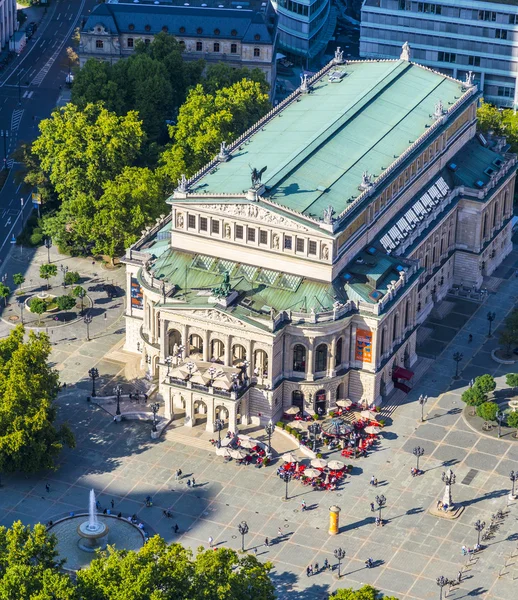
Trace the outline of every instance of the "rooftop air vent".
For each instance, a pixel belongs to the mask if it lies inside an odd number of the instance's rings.
[[[349,273],[345,273],[343,276],[343,277],[346,282],[350,282],[351,278],[352,280],[352,275]]]
[[[485,169],[484,172],[486,174],[489,176],[491,176],[495,173],[495,169],[491,168],[493,167],[489,167]]]
[[[455,172],[456,171],[458,167],[456,163],[452,162],[448,164],[448,169],[453,172]]]
[[[375,255],[376,253],[376,248],[372,247],[368,248],[367,252],[371,255]]]
[[[480,189],[484,187],[484,182],[481,180],[477,180],[474,185],[475,185],[476,188]]]

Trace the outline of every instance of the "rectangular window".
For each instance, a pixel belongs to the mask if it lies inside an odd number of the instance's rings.
[[[207,224],[208,226],[207,220],[208,219],[204,217],[200,217],[200,230],[203,231],[207,231],[208,229]]]
[[[220,44],[216,42],[213,46],[213,50],[215,53],[219,53],[220,51]]]
[[[498,39],[507,39],[507,35],[508,31],[505,29],[496,29],[495,32],[495,37]]]
[[[284,249],[292,250],[292,237],[290,236],[285,236],[284,239]]]
[[[196,226],[196,216],[194,215],[188,215],[188,228],[195,228]]]
[[[308,248],[308,253],[311,255],[316,255],[317,253],[317,243],[314,241],[309,241]]]
[[[103,40],[96,40],[96,48],[98,48],[102,49],[104,45],[103,42]]]
[[[480,57],[470,55],[469,58],[469,65],[474,66],[480,66]]]
[[[304,252],[305,248],[305,240],[300,238],[297,238],[296,241],[296,251],[299,252]]]
[[[134,44],[134,38],[128,38],[127,41],[127,47],[132,48],[133,48]]]
[[[248,228],[247,231],[247,241],[251,242],[255,242],[256,236],[256,230],[253,228]]]
[[[509,24],[515,25],[518,24],[518,15],[509,15]]]
[[[254,57],[260,57],[260,48],[254,48]]]
[[[441,14],[442,10],[441,4],[440,6],[436,4],[419,2],[418,5],[418,12],[434,14]]]
[[[243,226],[239,225],[236,225],[235,230],[235,238],[238,239],[243,239]]]
[[[198,41],[197,43],[196,41],[196,51],[201,52],[203,47],[202,46],[202,42]]]
[[[212,233],[217,234],[219,234],[220,230],[220,222],[216,220],[213,220],[212,223]]]
[[[230,49],[231,54],[236,54],[237,52],[237,44],[233,43],[232,42]]]
[[[504,87],[498,87],[497,95],[501,97],[514,98],[514,88]]]
[[[492,21],[492,22],[496,21],[496,12],[491,11],[479,10],[478,13],[478,19],[481,20],[488,21]]]
[[[444,52],[440,51],[442,52],[438,52],[438,61],[441,62],[455,63],[456,61],[456,53]]]
[[[411,4],[410,0],[399,0],[399,10],[411,10]]]
[[[260,230],[260,243],[263,244],[267,244],[268,242],[268,235],[267,231],[263,230]]]

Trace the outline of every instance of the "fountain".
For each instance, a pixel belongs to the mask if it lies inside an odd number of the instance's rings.
[[[106,547],[109,530],[108,526],[104,523],[99,521],[97,517],[95,492],[91,488],[89,498],[89,516],[88,520],[78,525],[77,532],[80,537],[78,544],[81,549],[87,552],[94,552],[98,549],[102,549]]]

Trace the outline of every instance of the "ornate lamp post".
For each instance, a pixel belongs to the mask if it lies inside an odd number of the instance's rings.
[[[289,499],[288,494],[288,485],[292,478],[292,474],[286,471],[280,473],[280,478],[284,481],[286,485],[285,490],[285,498],[286,502]]]
[[[316,448],[317,436],[321,433],[322,429],[320,424],[315,422],[308,426],[308,430],[311,435],[312,435],[313,439],[313,452],[316,452]]]
[[[212,366],[207,371],[210,377],[210,384],[209,384],[212,388],[214,381],[214,377],[217,371],[217,369],[216,368]]]
[[[87,341],[90,341],[89,326],[92,322],[93,319],[91,315],[85,315],[85,317],[83,319],[86,326],[87,334]]]
[[[95,380],[99,377],[99,373],[97,368],[91,368],[88,372],[89,375],[92,380],[92,391],[91,396],[96,398]]]
[[[456,363],[456,370],[455,374],[454,379],[459,379],[459,375],[458,372],[459,368],[459,364],[462,360],[463,358],[463,354],[459,352],[455,352],[453,355],[453,359]]]
[[[179,345],[177,349],[176,354],[177,364],[182,359],[185,348],[185,346],[181,345]]]
[[[221,419],[217,418],[214,423],[214,431],[218,433],[218,443],[217,447],[220,448],[221,446],[221,432],[224,426],[224,421]]]
[[[419,405],[420,403],[421,409],[421,422],[423,422],[425,421],[424,416],[424,406],[427,402],[428,400],[428,396],[426,395],[421,394],[418,400]]]
[[[487,337],[489,338],[492,337],[492,323],[495,319],[496,317],[496,313],[494,312],[488,312],[487,314],[487,318],[489,325]]]
[[[516,498],[515,493],[515,483],[518,479],[518,471],[511,471],[509,478],[512,483],[512,488],[511,492],[509,496],[510,499],[513,500]]]
[[[335,557],[338,561],[338,578],[341,578],[341,563],[344,558],[345,558],[346,552],[340,547],[334,550],[334,555]]]
[[[268,438],[268,454],[271,454],[271,437],[275,430],[275,426],[272,421],[271,418],[265,427],[265,433],[267,434]]]
[[[189,378],[192,374],[192,372],[195,367],[195,365],[193,362],[189,362],[185,365],[189,373]]]
[[[172,358],[171,356],[167,356],[164,361],[167,366],[166,378],[167,377],[168,377],[170,372],[170,368],[172,364]]]
[[[414,448],[412,452],[413,452],[414,456],[416,456],[416,469],[418,473],[419,471],[419,460],[424,454],[425,453],[424,448],[418,446]]]
[[[66,288],[66,274],[68,273],[69,269],[69,267],[61,264],[60,266],[60,270],[63,274],[63,287]]]
[[[495,417],[497,422],[498,428],[498,438],[502,437],[501,436],[501,428],[502,424],[505,419],[505,415],[504,414],[501,410],[497,410]]]
[[[120,420],[121,411],[120,410],[120,397],[122,393],[122,387],[119,383],[114,389],[114,392],[116,395],[117,400],[116,415],[119,419],[117,420]]]
[[[152,411],[153,415],[153,421],[152,432],[155,433],[157,432],[156,419],[156,415],[158,411],[160,406],[159,403],[152,403],[150,407]]]
[[[24,315],[23,311],[25,307],[25,304],[23,300],[22,299],[18,299],[17,301],[20,309],[20,313],[21,323],[23,326],[24,322]]]
[[[45,239],[44,244],[47,249],[48,255],[48,264],[50,264],[50,249],[52,246],[52,240],[48,235]]]
[[[436,579],[436,582],[440,589],[440,600],[444,599],[443,598],[443,588],[450,583],[448,579],[443,576],[441,576]]]
[[[386,499],[384,495],[379,495],[381,496],[376,496],[375,500],[377,505],[377,508],[379,512],[379,519],[382,524],[382,518],[382,509],[385,507],[386,503]]]
[[[248,375],[247,370],[250,365],[250,361],[246,360],[244,360],[241,365],[242,367],[243,375],[245,383],[248,379]]]
[[[445,505],[449,508],[447,509],[452,511],[453,505],[451,486],[455,484],[456,480],[456,476],[450,468],[447,472],[442,472],[442,480],[445,484],[445,490],[443,498],[443,505]]]
[[[246,521],[242,521],[238,526],[238,530],[242,537],[242,552],[246,551],[245,550],[244,546],[245,540],[245,535],[248,533],[249,529],[248,525]]]
[[[481,547],[480,546],[480,538],[482,530],[485,528],[485,522],[478,520],[474,523],[474,527],[477,532],[478,536],[477,537],[477,548]]]

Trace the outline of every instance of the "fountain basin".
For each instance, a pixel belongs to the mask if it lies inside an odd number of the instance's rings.
[[[91,527],[88,521],[80,523],[77,527],[77,533],[80,537],[78,544],[81,549],[87,552],[94,552],[98,549],[104,549],[108,542],[109,527],[105,523],[98,521],[94,527]]]

